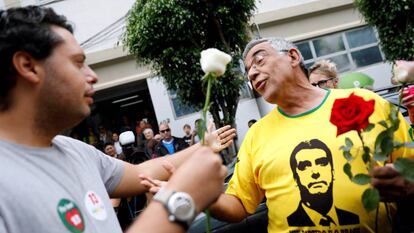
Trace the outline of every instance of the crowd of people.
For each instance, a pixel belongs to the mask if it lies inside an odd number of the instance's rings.
[[[183,126],[184,137],[179,137],[173,136],[169,124],[164,122],[157,126],[159,130],[157,134],[154,133],[155,128],[149,123],[147,119],[137,121],[136,127],[132,126],[123,128],[124,132],[119,129],[115,131],[107,130],[104,126],[100,125],[97,132],[93,131],[93,127],[88,127],[88,133],[84,138],[75,133],[70,134],[71,137],[82,141],[93,146],[106,154],[116,158],[125,159],[122,149],[122,144],[119,139],[120,135],[118,132],[124,133],[125,132],[131,132],[135,135],[133,144],[135,150],[145,153],[145,158],[150,159],[156,158],[161,156],[170,155],[182,150],[199,142],[196,127],[192,130],[192,128],[188,123]]]
[[[375,214],[364,211],[361,201],[362,187],[351,182],[342,170],[346,160],[339,149],[346,137],[355,142],[359,141],[359,135],[352,131],[337,137],[337,128],[329,120],[334,100],[345,98],[353,94],[376,103],[371,119],[376,122],[384,119],[389,109],[387,101],[367,89],[328,89],[321,86],[336,83],[333,77],[311,81],[300,51],[289,41],[279,38],[265,38],[252,40],[246,47],[242,57],[252,86],[267,102],[278,105],[275,110],[251,125],[239,151],[234,173],[224,194],[223,183],[227,171],[218,153],[229,146],[235,136],[235,130],[228,126],[206,133],[206,144],[195,143],[195,135],[191,146],[182,139],[172,136],[170,127],[164,123],[158,125],[161,138],[149,155],[156,154],[154,159],[136,162],[127,158],[137,152],[131,144],[139,144],[133,132],[127,130],[117,139],[103,130],[99,137],[88,139],[89,143],[98,141],[119,142],[125,159],[121,161],[116,145],[104,149],[107,155],[85,143],[59,134],[79,123],[90,114],[94,91],[92,86],[99,80],[96,74],[85,62],[85,54],[73,35],[73,29],[64,16],[56,14],[52,9],[33,6],[0,10],[0,172],[0,232],[14,233],[29,232],[39,233],[52,232],[122,232],[110,199],[134,197],[156,189],[155,196],[138,218],[125,232],[185,232],[197,214],[208,207],[215,218],[231,222],[241,221],[253,213],[265,197],[268,208],[268,232],[392,232],[388,209],[381,207]],[[414,200],[414,182],[407,180],[395,170],[390,160],[389,165],[372,169],[371,184],[378,189],[383,201]],[[399,113],[401,121],[394,137],[403,143],[411,141],[409,132],[411,128]],[[402,148],[391,153],[391,158],[414,158],[414,149]],[[149,145],[153,133],[139,123],[139,135],[143,134],[145,139],[139,143]],[[363,134],[368,138],[376,138],[381,131],[376,128]],[[352,169],[363,171],[366,164],[356,161]],[[370,141],[366,146],[374,147],[375,142]],[[361,156],[363,150],[358,150],[356,155]]]

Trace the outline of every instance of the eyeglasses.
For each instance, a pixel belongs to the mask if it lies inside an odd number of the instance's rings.
[[[164,130],[160,130],[161,133],[164,133],[172,131],[169,129],[171,128],[168,128]]]
[[[330,81],[334,79],[335,78],[328,78],[330,79],[322,80],[321,80],[315,83],[311,83],[313,86],[323,88],[321,87],[326,87],[328,81]]]
[[[264,64],[266,59],[269,54],[267,51],[261,50],[263,51],[260,51],[255,54],[254,55],[252,60],[251,67],[249,67],[255,70],[258,68],[256,67],[262,67]],[[281,54],[285,54],[289,52],[289,50],[280,50],[276,53]],[[251,69],[247,69],[246,70],[247,75],[249,74],[249,70]],[[248,76],[249,81],[250,79],[250,77]]]

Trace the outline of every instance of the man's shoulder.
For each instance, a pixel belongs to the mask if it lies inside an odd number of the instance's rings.
[[[352,88],[348,89],[331,89],[330,92],[331,92],[330,96],[334,98],[345,98],[349,96],[353,93],[356,95],[366,98],[383,98],[379,96],[379,95],[372,91],[367,89],[359,88]]]
[[[345,210],[335,207],[336,212],[340,225],[345,225],[358,224],[360,223],[358,215],[346,210]]]
[[[52,143],[56,146],[63,148],[70,148],[78,150],[90,150],[99,151],[96,148],[82,141],[69,137],[61,135],[59,135],[54,138],[53,137]]]

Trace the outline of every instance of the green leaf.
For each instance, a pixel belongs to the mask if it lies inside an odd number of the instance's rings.
[[[365,164],[370,161],[370,148],[366,146],[364,148],[364,152],[362,156],[363,161]]]
[[[391,137],[388,135],[386,136],[385,136],[380,144],[381,150],[384,154],[391,154],[394,148],[392,147],[394,146],[393,137]]]
[[[414,181],[414,160],[407,158],[399,158],[394,162],[394,166],[397,171],[406,179],[412,182]]]
[[[345,139],[345,143],[347,147],[352,148],[353,147],[353,143],[351,139],[347,137]]]
[[[348,151],[343,151],[343,155],[346,160],[348,161],[352,161],[353,159],[352,154]]]
[[[339,149],[344,151],[348,151],[349,152],[351,148],[350,148],[346,146],[342,145],[342,147],[341,145]]]
[[[386,161],[390,158],[388,158],[388,154],[382,153],[381,151],[378,151],[374,152],[374,160],[379,161]]]
[[[369,124],[364,130],[364,132],[370,132],[375,126],[375,124],[369,123]]]
[[[204,135],[204,134],[206,131],[206,124],[202,118],[200,119],[199,119],[198,123],[196,127],[197,127],[197,134],[200,139],[202,139]]]
[[[357,174],[352,178],[352,182],[353,182],[360,185],[365,185],[369,183],[370,183],[371,179],[372,178],[369,175],[365,174],[360,173],[362,174]]]
[[[380,199],[380,197],[379,193],[377,189],[369,188],[367,188],[363,193],[362,198],[362,202],[364,207],[367,212],[369,212],[376,209],[378,207]]]
[[[386,122],[386,121],[383,120],[379,122],[378,123],[385,128],[388,128],[388,126]]]
[[[348,176],[351,181],[353,176],[353,174],[352,176],[351,165],[348,163],[346,163],[343,168],[344,173]]]

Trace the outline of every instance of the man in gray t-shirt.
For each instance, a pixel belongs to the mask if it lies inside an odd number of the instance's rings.
[[[66,137],[57,135],[64,130],[73,127],[90,114],[90,106],[93,102],[93,84],[97,82],[97,76],[85,62],[85,54],[72,35],[73,30],[64,17],[56,14],[52,9],[33,6],[0,10],[0,233],[50,233],[71,232],[116,233],[121,231],[110,202],[109,197],[115,198],[133,196],[146,192],[147,188],[140,183],[140,174],[166,181],[170,175],[162,166],[163,162],[168,161],[178,168],[168,186],[170,192],[184,192],[194,198],[196,212],[200,212],[218,196],[224,174],[212,150],[198,145],[178,153],[174,156],[152,160],[136,165],[132,165],[105,155],[85,143]],[[158,232],[173,229],[183,232],[181,225],[168,221],[166,209],[162,209],[161,204],[151,204],[144,221],[134,225],[136,230]],[[218,130],[211,145],[216,152],[230,145],[235,131],[223,128]],[[192,173],[196,158],[205,158],[205,166]],[[185,178],[194,173],[203,185],[199,187],[198,183]],[[162,225],[155,229],[153,220]],[[215,146],[218,139],[222,143],[220,146]],[[187,165],[180,169],[183,163]]]

